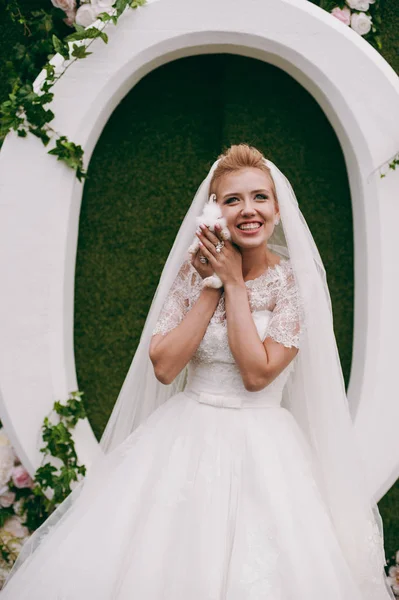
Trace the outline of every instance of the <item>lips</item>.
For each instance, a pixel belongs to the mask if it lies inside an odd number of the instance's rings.
[[[249,236],[255,236],[262,230],[263,224],[259,224],[259,227],[247,229],[239,229],[241,228],[237,226],[238,231],[240,232],[240,236],[248,237]]]
[[[239,226],[243,225],[250,224],[258,224],[259,226],[258,230],[263,224],[264,223],[257,221],[249,221],[247,222],[243,222],[238,224],[237,227],[239,229],[242,231],[245,231]],[[255,228],[254,230],[256,230]]]

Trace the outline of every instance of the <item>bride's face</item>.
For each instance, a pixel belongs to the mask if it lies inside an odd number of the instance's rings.
[[[267,173],[260,169],[251,167],[242,169],[223,176],[216,182],[215,193],[223,215],[226,220],[228,228],[231,234],[231,241],[241,247],[253,247],[266,243],[272,234],[275,226],[275,220],[279,216],[278,205],[273,192],[272,183]],[[257,229],[244,230],[240,228],[241,224],[252,221],[260,224]]]

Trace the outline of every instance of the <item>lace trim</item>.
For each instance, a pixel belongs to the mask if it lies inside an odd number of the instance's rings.
[[[280,263],[270,267],[258,277],[245,282],[248,294],[251,312],[259,310],[269,310],[273,312],[269,325],[267,336],[287,347],[299,347],[299,342],[302,318],[299,295],[297,290],[291,265],[289,260],[282,259]],[[164,335],[177,326],[199,298],[202,288],[202,279],[189,260],[185,260],[168,294],[152,335],[159,333]],[[222,293],[217,307],[210,321],[210,325],[226,323],[225,298],[224,293]]]

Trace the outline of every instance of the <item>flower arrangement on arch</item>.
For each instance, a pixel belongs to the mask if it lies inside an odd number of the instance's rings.
[[[399,551],[397,551],[394,558],[395,564],[390,564],[388,571],[388,577],[387,579],[388,583],[391,587],[394,594],[396,598],[399,598]]]
[[[376,4],[376,0],[345,0],[345,2],[336,6],[330,11],[332,15],[346,25],[351,27],[355,32],[362,36],[372,33],[374,34],[376,31],[373,20],[373,16],[370,12],[370,6]],[[381,47],[378,36],[375,36],[378,47]]]
[[[81,26],[86,27],[92,25],[97,18],[99,14],[104,13],[112,14],[113,10],[112,7],[116,0],[51,0],[54,7],[63,10],[66,15],[64,22],[73,28],[74,23]]]
[[[0,591],[25,542],[30,536],[52,513],[74,488],[86,473],[86,466],[79,463],[71,433],[79,420],[87,417],[81,398],[84,392],[74,391],[65,403],[56,400],[49,415],[45,417],[42,427],[42,440],[46,443],[40,450],[44,455],[42,463],[32,478],[19,459],[0,420]]]

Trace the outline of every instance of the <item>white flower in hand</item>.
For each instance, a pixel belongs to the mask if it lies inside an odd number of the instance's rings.
[[[371,17],[362,13],[353,13],[351,17],[351,26],[358,34],[362,35],[366,35],[371,29],[371,24],[372,20]]]

